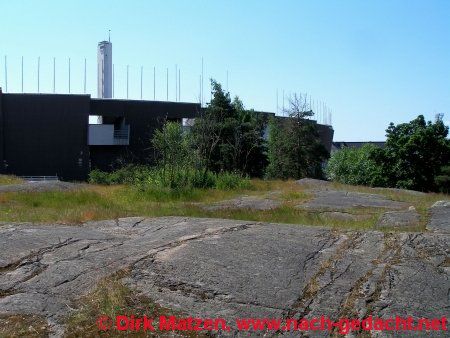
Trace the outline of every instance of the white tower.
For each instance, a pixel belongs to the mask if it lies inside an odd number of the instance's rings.
[[[112,98],[112,43],[109,41],[103,41],[98,43],[98,98]]]

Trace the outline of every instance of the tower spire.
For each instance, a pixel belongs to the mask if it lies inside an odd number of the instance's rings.
[[[110,34],[111,30],[108,30],[108,42],[110,42]]]

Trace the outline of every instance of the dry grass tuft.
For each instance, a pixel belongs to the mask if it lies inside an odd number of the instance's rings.
[[[47,337],[49,334],[49,330],[47,322],[44,318],[34,315],[2,315],[0,318],[0,337],[9,337],[13,338],[20,337]]]

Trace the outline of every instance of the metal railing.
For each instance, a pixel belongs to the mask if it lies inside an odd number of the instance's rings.
[[[129,141],[130,127],[131,126],[127,125],[123,128],[119,129],[115,129],[113,133],[113,141],[115,145],[129,145]]]
[[[114,130],[113,135],[114,138],[117,139],[128,139],[129,137],[129,128],[127,129]]]
[[[57,181],[59,180],[58,176],[19,176],[23,179],[27,181]]]

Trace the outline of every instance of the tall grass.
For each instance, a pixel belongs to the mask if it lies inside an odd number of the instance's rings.
[[[126,184],[133,185],[144,191],[152,190],[165,192],[172,191],[175,196],[185,194],[194,189],[210,189],[210,188],[222,190],[245,189],[251,186],[249,179],[237,173],[231,173],[227,172],[217,173],[201,169],[189,168],[178,168],[175,170],[172,168],[138,166],[128,166],[110,173],[94,170],[90,172],[89,179],[90,183],[110,185],[119,184]]]

